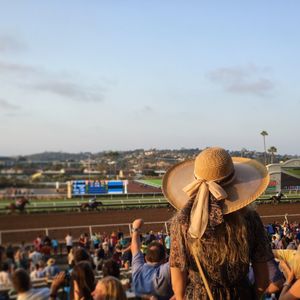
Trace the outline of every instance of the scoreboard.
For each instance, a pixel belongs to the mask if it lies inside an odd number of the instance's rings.
[[[72,182],[72,194],[75,195],[97,194],[102,194],[107,193],[107,187],[105,182],[103,180],[102,182],[97,180],[77,180]]]

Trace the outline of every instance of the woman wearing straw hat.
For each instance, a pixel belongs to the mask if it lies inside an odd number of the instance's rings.
[[[170,261],[173,289],[177,300],[182,299],[252,299],[261,296],[268,284],[268,272],[267,261],[271,260],[273,256],[264,228],[258,214],[247,206],[261,195],[268,185],[269,179],[268,173],[265,167],[256,161],[245,158],[233,158],[223,149],[215,147],[204,150],[193,160],[182,162],[172,167],[166,174],[163,181],[163,190],[166,197],[173,206],[180,211],[172,218],[171,229],[171,248]],[[251,287],[247,276],[251,262],[255,275],[255,288]]]

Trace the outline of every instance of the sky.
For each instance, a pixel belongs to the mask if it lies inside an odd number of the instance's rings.
[[[263,138],[260,133],[267,130],[266,147],[275,146],[280,154],[300,154],[300,140],[298,130],[300,106],[300,76],[299,1],[188,1],[166,0],[162,1],[98,0],[25,0],[0,0],[0,155],[23,155],[48,151],[85,152],[97,152],[105,150],[130,150],[140,148],[172,149],[220,146],[230,150],[246,149],[263,151]]]

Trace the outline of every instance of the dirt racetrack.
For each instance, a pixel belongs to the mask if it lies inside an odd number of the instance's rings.
[[[165,228],[164,222],[168,221],[175,212],[164,208],[149,208],[145,209],[110,210],[97,212],[74,213],[59,213],[37,214],[28,214],[0,215],[0,231],[7,230],[16,230],[16,232],[10,233],[1,232],[2,244],[13,243],[19,243],[22,241],[31,242],[38,234],[45,235],[45,228],[48,228],[48,234],[52,237],[62,240],[67,232],[70,231],[76,240],[80,233],[92,231],[101,232],[110,232],[119,228],[127,235],[129,232],[129,228],[126,224],[130,223],[136,218],[143,218],[145,222],[162,222],[159,224],[153,224],[145,226],[145,231],[152,229],[156,231]],[[285,212],[289,215],[289,220],[300,222],[300,202],[293,204],[280,204],[276,205],[268,204],[262,204],[257,207],[257,211],[261,216],[265,224],[275,221],[283,221]],[[22,232],[19,230],[30,229],[35,229],[40,228],[43,230],[38,230]],[[58,230],[50,229],[54,227],[67,227]],[[109,225],[105,227],[95,226],[97,225]],[[78,226],[81,228],[69,228],[74,226]],[[114,224],[125,224],[119,226]]]

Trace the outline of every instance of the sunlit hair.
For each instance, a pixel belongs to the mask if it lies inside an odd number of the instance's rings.
[[[121,283],[118,279],[112,276],[106,276],[97,283],[103,287],[103,288],[104,300],[127,300],[125,292]]]
[[[248,234],[245,216],[246,212],[251,208],[247,208],[247,207],[224,216],[224,222],[214,228],[213,237],[209,241],[205,240],[203,243],[203,238],[192,244],[191,248],[194,247],[202,261],[206,259],[209,253],[209,261],[216,265],[221,265],[225,263],[232,265],[238,262],[249,263],[249,257]]]

